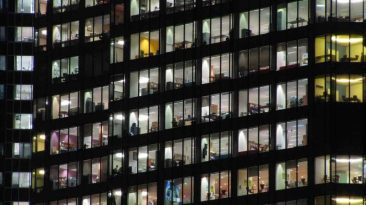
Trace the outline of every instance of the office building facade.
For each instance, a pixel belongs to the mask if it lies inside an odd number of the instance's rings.
[[[0,3],[0,113],[1,117],[0,124],[0,131],[1,135],[0,140],[0,200],[2,204],[25,205],[29,204],[31,193],[31,165],[32,141],[32,117],[33,83],[34,37],[33,25],[34,27],[34,11],[33,4],[29,4],[30,1],[5,1],[1,0]]]
[[[30,197],[31,205],[90,205],[107,204],[120,205],[237,204],[316,204],[365,204],[366,165],[364,136],[365,66],[365,37],[366,1],[360,0],[119,0],[34,0],[34,35],[33,104],[32,131],[31,190]]]

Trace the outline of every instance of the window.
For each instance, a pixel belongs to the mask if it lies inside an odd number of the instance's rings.
[[[239,20],[239,37],[242,38],[259,35],[262,35],[270,32],[271,24],[271,11],[270,7],[266,7],[264,8],[248,11],[238,14],[240,15]]]
[[[308,25],[309,17],[309,5],[308,0],[296,0],[298,1],[293,1],[286,4],[281,4],[277,6],[277,30],[282,30],[291,29]]]
[[[229,158],[231,156],[232,142],[232,136],[231,132],[227,131],[224,132],[216,133],[215,133],[204,135],[201,138],[201,162],[204,162],[214,160]]]
[[[74,187],[78,185],[79,183],[79,179],[78,181],[79,175],[78,166],[78,162],[72,162],[70,163],[58,165],[54,165],[50,167],[50,180],[52,183],[52,187],[55,191],[55,189],[60,189],[70,187]]]
[[[237,195],[240,196],[254,194],[266,192],[269,190],[269,172],[268,165],[259,165],[261,166],[257,166],[241,169],[238,170],[238,174]]]
[[[106,40],[108,37],[110,30],[110,16],[108,15],[103,15],[105,16],[100,16],[86,19],[85,22],[85,41],[87,42],[91,42],[101,40]]]
[[[127,128],[125,124],[125,117],[124,113],[112,113],[110,117],[110,121],[114,121],[113,122],[109,124],[112,124],[113,128],[112,133],[112,137],[116,137],[120,138],[128,133]]]
[[[18,71],[31,71],[33,70],[33,66],[34,58],[33,56],[15,56],[15,70]]]
[[[195,162],[195,143],[194,138],[183,138],[185,139],[180,139],[172,141],[165,141],[164,158],[165,162],[164,163],[166,168],[171,167],[175,167],[192,164]]]
[[[6,70],[6,56],[4,55],[0,55],[0,72],[2,70]]]
[[[194,47],[196,38],[196,25],[194,21],[193,23],[181,24],[183,25],[170,26],[166,28],[166,52],[168,52],[185,49],[189,48]]]
[[[335,80],[336,82],[336,92],[335,98],[336,96],[336,102],[355,103],[359,103],[363,102],[363,83],[364,79],[363,76],[359,75],[351,75],[345,74],[347,75],[337,75]]]
[[[135,59],[147,57],[157,55],[160,53],[160,35],[159,30],[155,30],[157,31],[148,31],[140,33],[131,34],[130,43],[130,59]]]
[[[108,121],[104,121],[102,122],[93,123],[85,124],[83,127],[83,148],[86,149],[98,147],[103,146],[107,146],[108,144]]]
[[[331,77],[329,76],[317,76],[314,81],[315,85],[314,84],[315,101],[320,102],[329,102],[331,99],[331,87],[334,87],[332,86],[331,85]]]
[[[129,174],[143,173],[144,172],[157,170],[158,166],[157,161],[158,157],[157,152],[158,154],[158,145],[156,144],[151,144],[153,145],[144,146],[136,148],[133,148],[129,149],[129,163],[128,161],[129,167]]]
[[[85,0],[85,7],[90,7],[99,5],[106,4],[110,2],[110,0]]]
[[[56,95],[52,97],[52,119],[55,119],[68,117],[76,115],[79,113],[79,93],[77,92],[73,92],[73,93],[61,95]]]
[[[33,96],[33,85],[15,85],[15,92],[14,99],[17,100],[32,100]]]
[[[305,159],[301,159],[297,160],[292,160],[276,164],[276,190],[288,189],[293,188],[305,186],[307,186],[308,182],[308,170],[307,160]]]
[[[207,57],[202,59],[202,84],[211,83],[219,80],[230,79],[232,76],[232,56],[231,52],[226,54],[222,54],[220,55]]]
[[[145,95],[154,94],[158,92],[159,90],[159,68],[153,68],[151,69],[143,70],[130,73],[130,97],[144,96]]]
[[[238,131],[238,151],[239,155],[246,153],[251,154],[251,153],[255,153],[268,152],[270,149],[270,125],[261,125],[257,127],[251,127],[246,129],[242,129]]]
[[[33,27],[16,27],[16,34],[15,41],[18,42],[33,42],[34,40],[33,31]]]
[[[362,156],[351,155],[351,156],[346,155],[342,155],[332,156],[326,155],[324,156],[320,156],[315,158],[315,183],[317,184],[328,183],[333,182],[331,183],[354,184],[361,184],[365,183],[364,176],[366,169],[364,165],[365,161]]]
[[[29,143],[13,143],[13,150],[12,154],[13,158],[30,158],[31,156],[31,144]]]
[[[124,60],[124,48],[125,42],[123,37],[118,37],[111,39],[110,52],[110,63],[114,63],[123,62]]]
[[[110,176],[114,176],[121,175],[123,171],[124,155],[124,154],[121,150],[117,150],[112,152],[114,153],[112,154],[110,154],[109,157],[109,174]]]
[[[31,173],[29,172],[12,172],[12,187],[23,188],[29,188],[31,184]]]
[[[130,0],[130,11],[131,21],[136,21],[142,19],[157,17],[159,14],[160,7],[160,3],[159,0]]]
[[[202,2],[203,6],[208,6],[215,5],[229,1],[227,0],[203,0]]]
[[[37,152],[41,152],[45,150],[45,142],[46,136],[43,134],[37,134],[37,135],[33,137],[32,151],[33,153]]]
[[[108,161],[108,157],[106,156],[107,157],[97,158],[86,160],[83,161],[83,176],[82,181],[83,179],[84,183],[93,184],[97,183],[104,182],[107,180],[108,168],[108,164],[107,166]]]
[[[134,110],[130,111],[129,118],[129,134],[132,136],[139,134],[143,134],[151,132],[155,132],[159,130],[159,107],[157,106],[151,106],[153,107],[142,108],[138,110]]]
[[[363,84],[364,78],[362,75],[348,74],[342,74],[334,76],[319,76],[315,78],[315,100],[319,102],[327,102],[332,101],[346,103],[359,103],[363,102]]]
[[[195,0],[166,0],[166,13],[169,14],[171,13],[184,11],[191,10],[195,7]]]
[[[201,177],[201,186],[200,195],[201,201],[206,201],[218,199],[227,198],[231,196],[231,173],[232,172],[224,170],[226,171],[222,171],[213,173],[203,174]]]
[[[108,86],[105,86],[101,87],[97,87],[90,90],[84,91],[84,113],[88,113],[93,112],[100,111],[108,109],[109,105],[109,88]]]
[[[42,168],[36,168],[38,169],[33,169],[32,176],[32,189],[37,193],[41,192],[43,190],[44,184],[45,179],[44,181],[45,170]]]
[[[88,113],[93,112],[100,111],[108,109],[109,105],[109,88],[108,86],[105,86],[101,87],[97,87],[90,90],[84,91],[84,113]]]
[[[31,114],[17,113],[19,114],[14,114],[14,129],[32,129],[32,114]]]
[[[177,89],[181,88],[185,86],[190,86],[194,84],[195,80],[195,61],[182,61],[184,62],[179,62],[174,64],[170,64],[166,66],[165,74],[165,79],[166,85],[165,89],[168,90]]]
[[[317,0],[316,3],[316,21],[319,22],[329,21],[338,22],[363,22],[365,17],[364,16],[364,11],[365,9],[363,0],[355,1],[329,0]]]
[[[276,57],[277,59],[277,63],[276,70],[280,70],[289,69],[295,68],[308,65],[308,46],[307,39],[299,39],[301,40],[294,41],[290,41],[285,43],[281,43],[277,44],[277,53]]]
[[[230,15],[226,16],[220,17],[218,17],[210,19],[206,19],[202,21],[202,43],[203,45],[223,42],[228,40],[233,37],[232,36],[232,20]]]
[[[306,146],[308,137],[307,136],[307,119],[298,119],[300,120],[289,121],[281,123],[277,123],[276,130],[276,149],[279,150],[284,149],[288,149],[301,146]]]
[[[3,99],[4,99],[5,93],[4,89],[4,85],[2,84],[0,84],[0,100]]]
[[[115,101],[123,99],[125,96],[125,79],[124,75],[122,76],[114,76],[114,81],[112,82],[111,83],[110,87],[113,92],[111,92],[110,100]]]
[[[335,205],[349,204],[353,204],[358,205],[362,204],[366,202],[366,199],[362,199],[364,198],[359,196],[341,195],[332,195],[334,196],[327,195],[323,195],[325,196],[321,196],[315,197],[314,204],[315,205],[331,204],[332,203]]]
[[[36,42],[35,44],[36,48],[38,46],[39,48],[38,49],[42,51],[46,51],[47,49],[47,28],[40,28],[36,30],[35,34],[35,38]]]
[[[66,11],[77,10],[79,7],[79,0],[53,0],[53,12],[55,13],[68,12]]]
[[[19,13],[34,13],[34,0],[17,0],[17,5],[16,12]]]
[[[232,101],[230,92],[226,93],[213,94],[208,96],[204,96],[202,97],[201,118],[202,122],[207,122],[230,118],[232,114],[231,109],[231,105]]]
[[[35,2],[35,10],[38,15],[45,15],[47,11],[47,6],[48,0],[35,0],[36,4]]]
[[[112,6],[111,15],[111,23],[114,25],[120,25],[124,23],[125,21],[124,17],[125,15],[125,4],[123,3],[114,2],[116,3]]]
[[[192,203],[194,199],[193,200],[194,192],[194,177],[185,177],[183,178],[178,178],[170,180],[166,180],[165,183],[164,190],[164,205],[188,204]]]
[[[141,184],[136,186],[132,186],[128,188],[127,201],[127,205],[144,205],[157,204],[157,183],[151,183],[147,184]]]
[[[165,105],[165,129],[167,129],[179,127],[184,126],[189,126],[196,122],[196,114],[195,110],[196,104],[195,99],[187,99],[185,100],[172,102]]]
[[[84,196],[83,195],[81,204],[84,205],[88,205],[107,204],[108,199],[107,194],[108,193],[98,193],[96,194]],[[71,205],[75,205],[79,203],[77,202],[73,203],[71,203]],[[56,204],[51,204],[54,205],[58,205]],[[63,204],[65,204],[64,202]],[[70,205],[69,203],[68,205]],[[59,203],[60,205],[60,202]]]
[[[51,154],[58,154],[72,151],[76,151],[78,147],[79,135],[79,131],[78,127],[73,127],[71,128],[67,128],[59,130],[52,131],[51,133],[50,142],[50,150]]]
[[[52,42],[54,47],[64,47],[72,45],[76,45],[78,43],[79,33],[79,21],[75,21],[71,22],[68,22],[63,24],[55,25],[53,26],[52,33]]]
[[[53,61],[52,64],[52,82],[55,83],[61,83],[79,79],[78,78],[79,68],[79,59],[78,55],[73,57],[65,58]]]
[[[348,62],[353,63],[364,62],[366,59],[364,54],[363,54],[365,46],[363,44],[363,38],[361,35],[351,34],[352,35],[344,34],[337,35],[332,35],[320,36],[316,37],[315,42],[315,63],[320,63],[332,61],[335,62]]]
[[[261,73],[266,72],[270,70],[271,62],[271,51],[272,47],[270,46],[261,46],[263,47],[252,48],[247,50],[243,50],[239,52],[239,77],[244,77],[248,75],[249,74],[260,72]]]
[[[278,110],[297,107],[304,106],[308,105],[307,92],[307,79],[300,79],[302,80],[293,81],[285,83],[278,84],[277,87],[277,93],[276,97],[277,102],[276,106],[277,110]]]
[[[270,92],[270,87],[271,86],[268,85],[264,86],[252,88],[248,90],[240,90],[239,93],[239,116],[241,117],[249,115],[262,113],[269,112],[271,107]]]

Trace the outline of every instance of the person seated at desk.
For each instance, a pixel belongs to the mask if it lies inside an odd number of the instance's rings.
[[[137,123],[132,123],[130,130],[130,134],[131,136],[136,135],[139,133],[139,130],[136,124]]]

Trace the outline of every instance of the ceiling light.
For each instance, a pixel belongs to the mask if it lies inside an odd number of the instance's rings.
[[[351,44],[356,43],[360,43],[364,40],[363,39],[362,37],[355,38],[351,38],[347,36],[348,37],[333,36],[332,35],[331,40],[338,43],[351,43]]]
[[[139,82],[140,83],[148,83],[149,82],[149,78],[145,77],[140,77]]]
[[[362,162],[362,158],[350,158],[352,159],[345,158],[341,159],[343,158],[336,158],[335,161],[339,163],[358,163]]]
[[[62,100],[61,102],[61,106],[66,106],[71,105],[71,102],[67,100]]]
[[[353,79],[345,78],[337,78],[336,81],[338,83],[353,83],[362,82],[363,78],[357,78]]]
[[[335,197],[337,198],[333,198],[332,200],[339,204],[355,204],[362,203],[363,199],[359,198],[356,199],[356,198],[351,199],[353,198],[339,197]]]
[[[121,153],[117,153],[114,155],[118,158],[123,158],[123,153],[119,152]]]
[[[342,4],[347,4],[351,2],[352,3],[360,3],[364,1],[362,0],[337,0],[337,2],[337,3]],[[336,0],[332,0],[335,1],[336,1]]]
[[[118,40],[117,43],[118,45],[122,45],[123,46],[125,42],[123,41],[125,40]]]
[[[146,153],[139,153],[138,156],[139,159],[146,159],[148,156],[148,154]]]
[[[115,117],[116,120],[122,120],[120,121],[124,120],[124,116],[121,114],[116,114]]]
[[[46,138],[44,134],[40,134],[42,135],[39,135],[39,138],[43,140],[45,140],[45,138]]]

